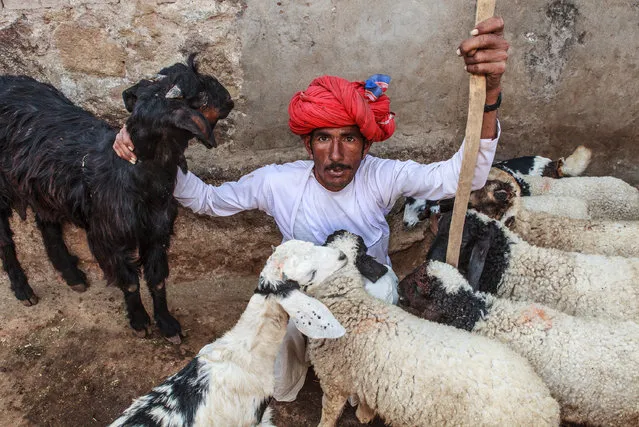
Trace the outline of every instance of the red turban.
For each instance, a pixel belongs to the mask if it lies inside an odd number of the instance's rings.
[[[392,135],[395,129],[394,113],[390,112],[390,100],[383,92],[390,80],[389,76],[377,75],[387,78],[387,82],[380,82],[369,79],[365,82],[351,82],[342,78],[333,76],[324,76],[314,79],[306,90],[296,93],[291,100],[288,108],[289,116],[289,126],[292,132],[298,135],[306,135],[318,128],[332,128],[356,125],[366,140],[374,142],[386,140]],[[369,90],[372,84],[375,88]]]

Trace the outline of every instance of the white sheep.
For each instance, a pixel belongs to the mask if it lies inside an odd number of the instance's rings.
[[[522,195],[529,195],[533,196],[540,195],[576,197],[585,200],[588,205],[589,216],[594,219],[617,220],[639,220],[639,190],[620,179],[608,176],[600,177],[574,177],[557,179],[535,176],[520,176],[523,182]],[[523,192],[525,186],[527,190]]]
[[[274,387],[274,362],[290,316],[298,330],[310,337],[321,338],[336,338],[344,334],[344,329],[323,304],[303,294],[299,289],[322,280],[346,263],[346,257],[338,249],[319,247],[307,242],[291,240],[276,248],[261,273],[257,288],[236,325],[219,339],[203,347],[198,354],[187,366],[155,388],[148,394],[136,400],[111,426],[138,426],[142,425],[167,427],[206,426],[271,426],[269,403]]]
[[[559,425],[559,407],[541,380],[524,359],[500,343],[443,325],[422,320],[392,305],[386,304],[371,296],[364,290],[361,273],[351,263],[321,283],[307,287],[307,292],[323,302],[346,329],[345,336],[336,340],[309,340],[308,353],[323,390],[321,426],[334,426],[348,397],[355,394],[361,400],[355,414],[361,422],[369,422],[376,413],[393,426],[455,425]],[[350,260],[359,252],[357,236],[344,232],[342,236],[334,239],[330,245],[343,251]]]
[[[572,316],[539,304],[503,299],[475,291],[456,269],[449,265],[435,260],[424,264],[400,282],[401,306],[422,317],[445,324],[463,328],[477,334],[503,342],[530,361],[561,406],[562,420],[578,424],[617,426],[639,426],[639,324],[631,321],[620,322],[601,319],[591,319]]]
[[[612,256],[639,257],[639,221],[613,221],[589,219],[580,219],[564,217],[521,209],[518,213],[514,213],[510,229],[531,244],[538,246],[559,249],[559,250]]]
[[[481,291],[518,300],[538,302],[572,315],[599,317],[639,321],[639,258],[583,254],[533,246],[524,241],[500,223],[470,209],[466,215],[459,261],[460,270],[466,271],[471,285]],[[445,260],[451,216],[447,214],[440,218],[439,231],[429,251],[428,258],[441,261]],[[472,259],[480,252],[476,244],[483,240],[488,254],[482,268],[477,268]]]

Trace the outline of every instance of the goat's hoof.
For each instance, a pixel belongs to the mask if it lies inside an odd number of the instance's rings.
[[[133,329],[134,334],[139,338],[145,338],[150,335],[150,331],[148,329],[144,328],[139,330]]]
[[[70,285],[69,286],[73,291],[81,293],[86,291],[87,289],[87,288],[86,284],[82,283],[78,283],[80,284]]]
[[[25,306],[31,306],[35,305],[39,302],[39,298],[34,294],[31,295],[31,296],[24,300],[21,300],[21,303]]]
[[[163,337],[172,344],[177,345],[181,344],[182,341],[181,336],[180,334],[177,334],[171,337]]]

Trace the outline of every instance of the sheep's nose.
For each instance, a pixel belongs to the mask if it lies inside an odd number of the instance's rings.
[[[345,261],[347,259],[346,255],[342,252],[340,252],[340,254],[338,258],[339,261]]]

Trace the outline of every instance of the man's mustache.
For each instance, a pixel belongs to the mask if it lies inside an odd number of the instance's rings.
[[[325,167],[325,170],[338,169],[353,169],[348,165],[343,164],[335,162],[334,162]]]

